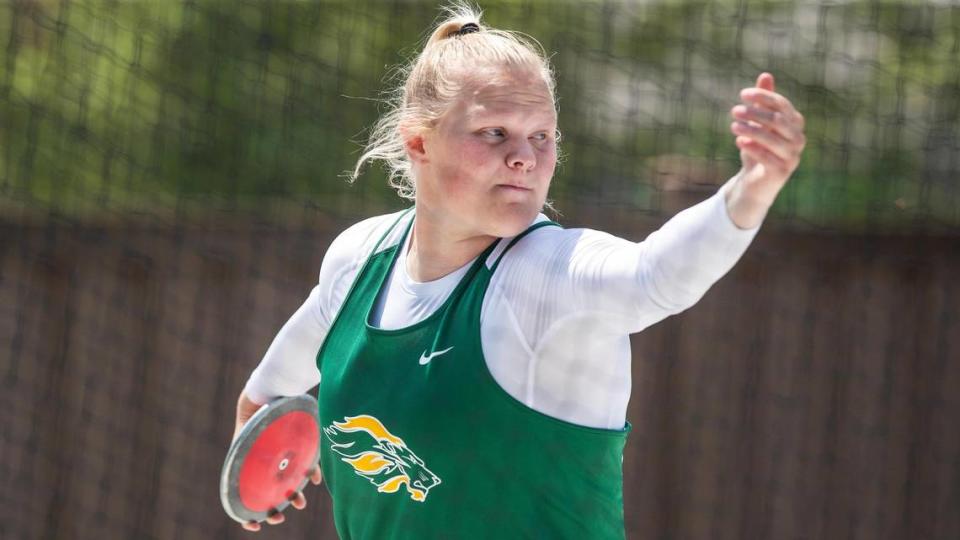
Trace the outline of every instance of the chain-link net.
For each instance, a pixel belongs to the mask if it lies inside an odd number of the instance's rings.
[[[424,2],[257,2],[12,2],[0,8],[0,26],[6,35],[0,94],[4,122],[0,128],[0,196],[6,205],[97,220],[133,214],[147,220],[196,212],[244,210],[268,220],[287,220],[304,212],[360,213],[400,205],[375,166],[351,188],[342,177],[357,159],[365,131],[377,117],[389,69],[412,56],[436,8]],[[808,145],[801,165],[772,214],[778,222],[842,231],[936,230],[957,233],[960,161],[960,8],[935,4],[854,2],[792,3],[697,2],[583,3],[490,2],[486,6],[490,25],[525,31],[551,51],[558,75],[564,160],[551,193],[560,212],[576,214],[579,208],[617,205],[633,211],[669,215],[677,209],[663,203],[664,193],[710,190],[737,171],[739,156],[728,127],[738,92],[764,70],[775,73],[779,89],[807,118]]]
[[[960,316],[956,272],[960,265],[960,6],[952,2],[580,2],[484,1],[488,25],[525,32],[543,43],[557,71],[563,158],[550,194],[564,221],[616,232],[636,240],[680,209],[711,194],[740,167],[728,117],[739,91],[766,70],[806,119],[808,143],[802,161],[744,260],[690,312],[660,324],[635,338],[634,396],[628,416],[635,425],[624,461],[627,530],[630,538],[960,538]],[[217,494],[219,468],[230,441],[235,397],[274,334],[311,289],[330,238],[356,219],[408,205],[387,188],[383,170],[371,166],[354,185],[345,181],[378,114],[391,68],[411,58],[438,13],[434,3],[406,1],[142,1],[0,0],[0,378],[0,538],[242,538],[246,535],[222,513]],[[333,538],[328,497],[313,489],[308,510],[259,535],[266,538]]]

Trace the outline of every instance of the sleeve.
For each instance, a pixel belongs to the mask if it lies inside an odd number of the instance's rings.
[[[360,266],[365,259],[373,233],[384,220],[372,217],[347,229],[332,242],[324,257],[317,283],[305,301],[282,327],[270,345],[259,365],[252,372],[243,390],[250,399],[257,403],[265,403],[277,397],[302,394],[320,382],[321,375],[316,366],[316,355],[319,350]]]
[[[728,213],[723,192],[719,191],[710,198],[679,213],[640,243],[634,243],[604,234],[586,235],[574,248],[569,269],[574,291],[583,309],[609,311],[618,316],[611,320],[622,330],[633,333],[692,306],[701,299],[710,287],[731,269],[744,253],[760,228],[741,229],[734,224]]]
[[[260,363],[250,375],[244,390],[248,398],[257,403],[265,403],[279,396],[298,395],[304,393],[319,382],[320,376],[314,361],[315,356],[326,335],[330,325],[330,321],[321,305],[322,283],[318,283],[313,289],[307,299],[283,326],[272,342]]]
[[[679,213],[641,242],[636,243],[595,230],[581,229],[543,231],[542,240],[517,244],[518,253],[503,260],[513,259],[509,269],[515,276],[499,276],[505,281],[504,292],[529,343],[534,346],[545,336],[551,334],[556,322],[572,318],[594,319],[609,332],[619,334],[635,333],[673,314],[679,313],[695,304],[715,282],[728,272],[745,251],[760,228],[741,229],[733,223],[727,211],[723,191],[718,191],[714,196]],[[529,286],[532,263],[543,280],[536,286]]]

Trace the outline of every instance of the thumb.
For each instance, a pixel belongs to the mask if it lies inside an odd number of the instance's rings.
[[[774,79],[773,75],[767,72],[762,72],[757,78],[756,87],[770,91],[774,91]]]

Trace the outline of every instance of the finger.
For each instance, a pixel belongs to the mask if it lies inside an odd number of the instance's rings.
[[[786,117],[783,113],[752,105],[745,105],[741,104],[734,106],[731,110],[731,116],[736,119],[751,124],[755,123],[772,129],[789,141],[801,143],[804,139],[801,127],[794,121]]]
[[[312,470],[310,474],[310,478],[311,482],[315,485],[319,485],[322,481],[322,474],[321,470],[319,466],[315,466],[313,470]]]
[[[295,509],[301,510],[306,507],[307,502],[305,497],[302,492],[297,491],[290,499],[291,504]]]
[[[764,165],[766,167],[785,173],[789,173],[790,169],[784,161],[761,144],[754,141],[747,137],[737,137],[736,144],[740,150]]]
[[[747,91],[761,92],[759,89],[745,89],[741,94],[744,103],[742,106],[747,107],[749,111],[762,111],[768,114],[764,115],[771,118],[778,117],[782,124],[792,126],[792,129],[797,132],[802,132],[805,126],[805,119],[802,114],[797,111],[790,102],[778,94],[753,94]]]
[[[244,529],[253,532],[259,531],[261,527],[259,523],[254,521],[243,523],[241,524]]]
[[[283,513],[275,510],[270,513],[266,519],[266,522],[271,525],[277,525],[285,521],[285,517]]]
[[[781,136],[761,127],[756,127],[740,121],[736,121],[731,124],[731,131],[738,136],[744,136],[764,146],[781,160],[787,161],[799,155],[799,150],[795,150],[796,145],[786,140]]]
[[[767,72],[762,72],[757,78],[756,87],[771,91],[775,91],[775,83],[773,75]]]
[[[764,107],[775,111],[779,111],[789,116],[794,117],[800,116],[799,112],[795,109],[791,102],[782,95],[772,91],[761,88],[746,88],[740,91],[740,98],[747,103]]]

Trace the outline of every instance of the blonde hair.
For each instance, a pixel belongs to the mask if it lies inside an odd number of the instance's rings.
[[[349,178],[352,183],[357,179],[364,164],[381,159],[388,169],[390,184],[403,199],[415,199],[416,183],[404,143],[404,132],[408,135],[430,130],[449,109],[469,80],[467,73],[485,67],[532,69],[545,81],[552,100],[556,103],[554,74],[542,48],[535,39],[520,33],[489,28],[480,23],[483,12],[459,0],[443,8],[444,18],[437,26],[416,58],[396,72],[396,78],[402,82],[389,92],[386,101],[388,109],[372,128],[365,148]],[[478,27],[474,32],[460,31],[470,22]]]

